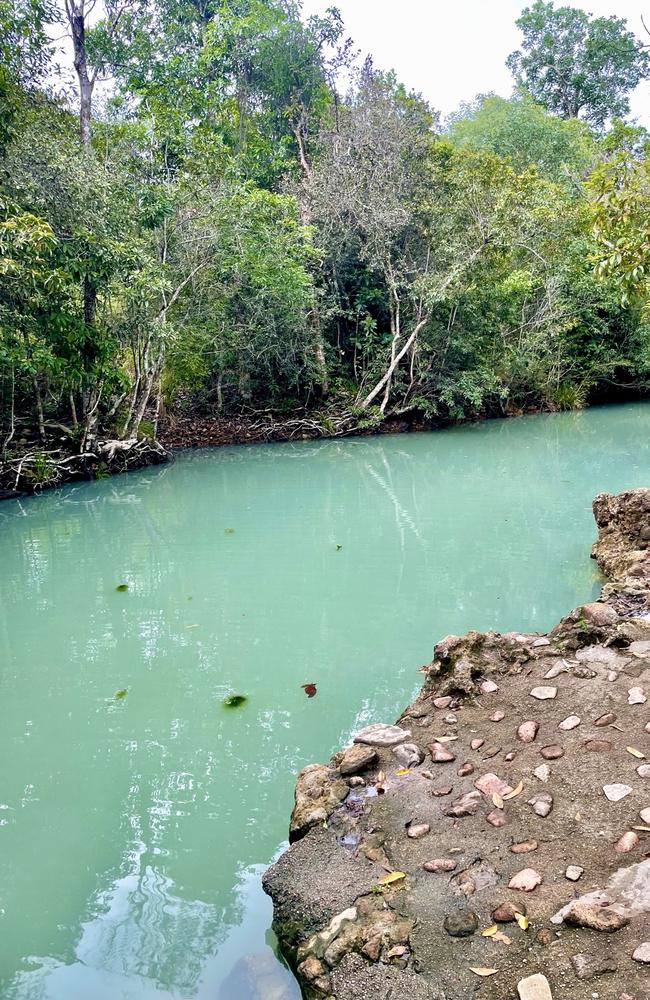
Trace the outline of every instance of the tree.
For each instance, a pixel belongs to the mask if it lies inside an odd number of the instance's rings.
[[[532,6],[525,9],[516,23],[523,33],[523,47],[509,55],[507,63],[519,85],[524,87],[534,99],[552,113],[566,119],[581,117],[598,129],[602,129],[608,119],[625,116],[629,110],[628,95],[650,71],[650,61],[642,43],[627,28],[625,20],[617,17],[592,17],[582,10],[566,7],[555,8],[552,1],[537,0]]]

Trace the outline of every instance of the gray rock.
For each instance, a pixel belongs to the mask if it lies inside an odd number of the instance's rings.
[[[575,715],[571,715],[565,719],[559,724],[558,729],[565,731],[570,731],[580,725],[581,721],[579,717]]]
[[[517,986],[520,1000],[553,1000],[550,986],[546,977],[539,973],[520,980]]]
[[[452,803],[445,811],[444,815],[458,818],[474,815],[482,801],[482,797],[480,791],[471,791],[466,793]]]
[[[558,688],[551,686],[539,686],[531,689],[530,695],[537,700],[551,700],[556,698]]]
[[[408,768],[418,766],[424,759],[424,751],[414,743],[403,743],[393,748],[392,752],[400,764],[404,767]]]
[[[565,876],[568,880],[573,881],[578,881],[581,877],[584,872],[584,868],[580,866],[576,865],[569,865],[565,872]]]
[[[468,909],[464,909],[455,911],[445,916],[443,923],[444,928],[448,935],[455,937],[465,937],[473,935],[478,928],[479,924],[478,916],[472,911]]]
[[[358,732],[353,739],[354,743],[359,743],[377,747],[391,747],[401,743],[407,742],[411,736],[411,731],[397,726],[378,723],[367,726]]]
[[[620,783],[614,783],[603,786],[603,791],[608,800],[612,802],[618,802],[632,792],[632,788],[628,785]]]
[[[582,952],[571,957],[571,963],[578,979],[587,981],[608,974],[616,972],[618,968],[616,962],[607,957],[601,956],[593,956]]]
[[[632,958],[636,961],[645,964],[650,964],[650,941],[641,943],[635,950],[632,955]]]
[[[375,749],[360,744],[356,744],[346,749],[339,764],[339,771],[344,776],[348,776],[355,775],[369,767],[377,761],[377,753]]]
[[[548,792],[540,792],[527,801],[537,816],[544,818],[548,816],[552,810],[553,806],[553,797]]]

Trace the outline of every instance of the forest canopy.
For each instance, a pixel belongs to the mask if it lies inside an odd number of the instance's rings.
[[[650,181],[645,130],[627,121],[629,92],[650,73],[647,49],[619,17],[602,18],[537,0],[518,20],[523,46],[508,59],[513,75],[513,96],[481,95],[444,122],[424,98],[359,56],[335,7],[320,17],[301,18],[300,3],[282,0],[106,0],[99,17],[89,0],[0,0],[0,459],[15,464],[29,450],[32,477],[49,475],[33,454],[94,454],[103,441],[111,451],[156,434],[172,414],[307,419],[325,431],[377,426],[388,417],[437,423],[527,410],[579,407],[592,400],[646,392],[650,377]],[[76,86],[73,94],[59,86],[57,32],[71,36]]]

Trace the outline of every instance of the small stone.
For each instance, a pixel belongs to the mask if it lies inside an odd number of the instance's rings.
[[[542,883],[542,874],[531,868],[526,868],[515,874],[510,880],[508,884],[509,888],[526,892],[530,892],[537,888]]]
[[[645,964],[650,964],[650,942],[642,942],[635,950],[632,955],[632,958],[636,961]]]
[[[505,718],[505,713],[502,711],[496,711],[490,717],[490,721],[497,723],[501,721]]]
[[[412,839],[420,839],[425,836],[430,832],[430,825],[425,823],[420,824],[412,824],[407,827],[407,836]]]
[[[447,858],[439,858],[424,863],[423,866],[424,870],[431,873],[445,873],[452,872],[457,867],[457,863],[455,860]]]
[[[459,910],[445,916],[443,924],[445,930],[450,936],[457,937],[465,937],[473,935],[477,930],[479,925],[478,916],[472,910]]]
[[[544,676],[544,679],[553,679],[558,676],[562,673],[568,673],[569,669],[568,665],[564,661],[560,661],[552,666],[547,672]]]
[[[322,963],[319,959],[312,955],[303,961],[298,967],[298,971],[307,981],[312,982],[316,979],[324,974],[326,970]]]
[[[531,720],[522,723],[517,730],[517,736],[519,740],[525,743],[532,743],[535,739],[539,730],[539,722]]]
[[[628,831],[618,840],[614,846],[614,850],[618,853],[629,853],[637,847],[639,843],[639,836],[633,831]]]
[[[445,815],[458,818],[475,814],[482,800],[480,792],[476,791],[471,791],[466,793],[452,803],[445,811]]]
[[[650,808],[645,808],[640,811],[639,815],[641,820],[644,825],[650,826]]]
[[[609,682],[613,682],[617,680],[618,675],[616,671],[610,670],[612,671],[608,671],[607,675],[607,679]]]
[[[537,700],[551,700],[556,698],[558,688],[551,686],[539,686],[531,689],[530,695]]]
[[[360,776],[353,776],[348,779],[348,784],[350,788],[362,787],[366,785],[366,782],[364,778]]]
[[[368,958],[373,962],[377,961],[381,952],[382,944],[381,934],[376,936],[371,938],[364,946],[361,951]]]
[[[644,730],[645,732],[650,733],[650,721],[645,725]]]
[[[572,730],[581,724],[581,719],[575,715],[571,715],[565,719],[559,724],[558,729],[565,731],[570,731]]]
[[[452,714],[448,714],[442,719],[446,724],[453,725],[457,724],[458,719],[456,715]]]
[[[448,696],[436,698],[432,701],[434,706],[439,709],[444,709],[448,708],[452,701],[452,697]]]
[[[483,754],[483,760],[491,759],[497,755],[501,752],[501,747],[495,746],[490,747],[486,748]]]
[[[538,973],[524,979],[520,980],[517,986],[520,1000],[553,1000],[550,986],[547,979],[543,974]]]
[[[490,812],[486,817],[486,821],[496,828],[500,828],[506,825],[507,821],[503,811],[504,810],[496,809]]]
[[[612,748],[612,742],[605,740],[588,740],[583,744],[584,748],[587,752],[609,752]]]
[[[576,678],[583,679],[593,679],[597,677],[597,672],[587,666],[579,665],[573,668],[573,674]]]
[[[491,918],[494,923],[510,923],[517,921],[517,914],[526,915],[526,909],[523,903],[516,904],[507,901],[498,905],[491,913]]]
[[[534,770],[534,774],[541,782],[547,783],[549,779],[551,774],[551,770],[548,764],[542,764]]]
[[[632,687],[628,692],[628,704],[632,705],[643,704],[648,700],[642,688],[637,686],[638,687]]]
[[[344,751],[339,767],[340,775],[347,776],[355,775],[373,765],[377,759],[377,751],[371,747],[359,744],[355,744]]]
[[[542,637],[535,640],[532,644],[532,648],[539,648],[539,647],[551,645],[550,639]]]
[[[537,932],[535,936],[535,942],[545,947],[550,945],[553,941],[554,937],[552,931],[547,928],[540,928]]]
[[[650,778],[650,764],[642,764],[636,769],[638,775],[643,778]]]
[[[470,744],[471,750],[475,751],[481,748],[484,744],[484,739],[477,738],[472,740]]]
[[[577,865],[569,865],[565,872],[565,876],[568,880],[576,882],[580,879],[584,872],[584,868]]]
[[[553,807],[553,798],[548,792],[540,792],[528,800],[528,804],[532,807],[535,814],[540,817],[544,818],[549,815]]]
[[[615,610],[608,605],[600,602],[592,602],[582,606],[581,611],[584,618],[598,627],[602,627],[614,624],[618,621],[618,615]]]
[[[432,795],[435,797],[441,797],[449,795],[453,790],[451,785],[444,785],[442,786],[438,786],[432,789]]]
[[[542,748],[539,753],[547,760],[553,760],[561,758],[565,752],[561,745],[553,744]]]
[[[457,775],[461,777],[468,776],[474,772],[474,766],[470,762],[466,762],[457,770]]]
[[[602,727],[610,725],[616,721],[617,716],[613,713],[609,712],[611,713],[606,713],[598,718],[594,721],[594,725],[598,727]]]
[[[612,802],[618,802],[632,792],[632,788],[628,785],[620,783],[616,783],[603,786],[603,791],[608,800]]]
[[[454,754],[444,745],[436,742],[430,745],[429,752],[434,763],[445,763],[452,762],[456,759]]]
[[[614,909],[583,901],[578,899],[573,902],[569,910],[564,916],[564,922],[574,926],[586,927],[594,930],[609,933],[615,932],[629,923],[629,918],[623,915]]]
[[[399,745],[392,749],[392,753],[403,767],[410,768],[418,766],[424,759],[424,752],[416,744],[407,742]]]
[[[514,760],[516,756],[516,752],[510,751],[504,757],[504,761],[508,763]]]
[[[606,974],[616,972],[618,968],[616,964],[612,959],[605,957],[596,957],[586,954],[581,953],[571,957],[571,963],[578,979],[587,981]]]
[[[368,726],[358,732],[353,739],[354,743],[359,743],[377,747],[391,747],[407,741],[411,736],[411,731],[397,726],[377,723]]]
[[[483,680],[480,685],[480,689],[481,693],[485,694],[496,693],[499,689],[497,684],[490,680]]]
[[[531,839],[522,842],[514,843],[510,846],[510,851],[515,854],[523,854],[535,851],[538,847],[538,841]]]
[[[501,779],[496,774],[488,773],[474,780],[474,786],[481,792],[488,796],[495,794],[502,796],[509,794],[513,790],[511,786]]]

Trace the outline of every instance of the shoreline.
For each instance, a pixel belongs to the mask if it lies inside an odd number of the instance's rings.
[[[461,1000],[478,990],[485,1000],[561,1000],[562,996],[590,1000],[596,987],[600,1000],[643,1000],[650,959],[650,623],[650,488],[596,496],[593,506],[599,537],[591,552],[608,579],[598,600],[574,609],[549,633],[471,633],[438,641],[420,694],[393,725],[368,726],[326,764],[312,764],[299,772],[287,851],[264,874],[263,886],[274,902],[274,930],[307,1000],[355,1000],[363,996],[388,996],[393,1000]]]

